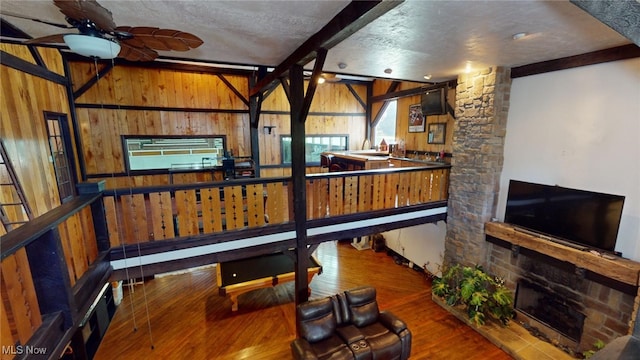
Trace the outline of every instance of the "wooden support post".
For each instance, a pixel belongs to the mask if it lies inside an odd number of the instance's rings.
[[[290,71],[290,89],[291,93],[290,104],[291,109],[292,165],[293,199],[294,216],[296,235],[296,253],[297,257],[295,263],[295,299],[296,305],[308,300],[307,265],[308,257],[306,227],[306,177],[305,148],[305,121],[306,115],[304,111],[305,98],[303,68],[299,65],[293,65]]]

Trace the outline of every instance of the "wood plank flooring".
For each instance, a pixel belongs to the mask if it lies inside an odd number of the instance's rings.
[[[181,274],[156,278],[134,287],[134,292],[125,291],[123,299],[96,355],[96,359],[205,359],[291,359],[289,344],[295,337],[294,283],[281,284],[274,288],[261,289],[239,296],[239,310],[231,313],[231,302],[227,298],[219,296],[215,276],[215,268],[211,267]],[[328,242],[320,245],[315,255],[323,265],[323,272],[311,281],[311,298],[318,298],[363,285],[371,285],[377,288],[377,298],[381,309],[390,310],[406,322],[413,334],[412,359],[499,359],[512,359],[511,357],[433,302],[431,298],[431,281],[422,273],[395,263],[393,258],[384,252],[376,253],[370,250],[358,251],[347,242]]]

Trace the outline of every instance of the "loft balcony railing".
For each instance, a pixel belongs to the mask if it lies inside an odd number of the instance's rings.
[[[293,193],[290,178],[260,178],[243,180],[151,187],[140,187],[105,191],[104,200],[111,247],[128,244],[215,234],[241,229],[250,229],[272,225],[286,224],[293,221],[292,211]],[[307,175],[306,184],[307,220],[320,219],[385,209],[397,209],[408,206],[446,200],[448,195],[448,167],[418,167],[393,170],[377,170]]]
[[[198,258],[199,262],[189,262],[194,266],[287,249],[295,246],[292,181],[290,177],[261,178],[204,183],[118,189],[103,192],[112,261],[116,277],[150,274],[157,272],[176,270],[184,266],[184,258]],[[306,176],[307,232],[309,243],[317,243],[325,240],[366,235],[394,228],[382,226],[387,218],[395,215],[398,227],[428,222],[424,217],[435,212],[426,210],[436,205],[440,207],[439,216],[432,218],[431,222],[445,218],[448,193],[449,165],[312,174]]]
[[[2,331],[2,344],[15,344],[12,349],[25,346],[48,349],[48,355],[61,353],[82,322],[93,301],[103,290],[103,283],[119,278],[125,268],[131,277],[139,276],[144,268],[148,275],[158,271],[220,261],[292,248],[296,245],[293,218],[293,192],[291,178],[257,178],[220,182],[110,190],[82,195],[0,237],[2,289],[0,312]],[[359,236],[378,231],[387,218],[395,218],[393,227],[429,222],[444,218],[448,193],[449,166],[436,166],[308,175],[306,181],[307,223],[309,244],[346,236]]]

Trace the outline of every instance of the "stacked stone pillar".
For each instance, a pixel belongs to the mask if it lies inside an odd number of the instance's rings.
[[[482,71],[459,76],[456,90],[455,121],[454,129],[452,166],[450,180],[447,225],[447,233],[445,245],[445,264],[458,263],[466,265],[481,265],[486,266],[488,245],[485,240],[484,223],[495,217],[499,191],[500,176],[503,165],[503,154],[511,84],[510,68],[492,67]]]

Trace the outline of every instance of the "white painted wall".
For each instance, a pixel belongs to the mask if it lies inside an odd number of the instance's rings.
[[[401,255],[421,268],[425,267],[432,274],[440,276],[441,274],[439,267],[442,263],[445,248],[446,224],[443,220],[436,223],[424,224],[390,231],[381,233],[385,237],[386,246]]]
[[[497,218],[503,221],[509,180],[514,179],[626,196],[616,249],[626,257],[640,262],[640,59],[632,59],[588,66],[514,79],[512,85],[504,153],[504,166],[501,177]]]

